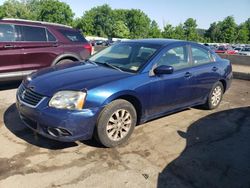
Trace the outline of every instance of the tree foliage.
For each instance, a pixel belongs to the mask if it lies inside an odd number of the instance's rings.
[[[73,21],[74,14],[69,6],[65,3],[61,2],[58,0],[24,0],[20,1],[16,0],[6,0],[2,6],[0,8],[0,17],[16,18],[27,19],[45,21],[71,25]]]
[[[0,13],[1,17],[5,17],[16,18],[28,19],[30,18],[32,13],[31,12],[27,7],[26,5],[26,1],[10,0],[6,0],[8,1],[5,1],[3,5],[2,5],[0,9]]]
[[[245,22],[238,25],[236,23],[233,16],[229,16],[221,21],[212,23],[208,29],[204,30],[197,28],[197,24],[195,19],[189,18],[183,23],[173,27],[171,24],[166,24],[161,31],[161,29],[155,20],[151,20],[144,12],[138,9],[112,9],[109,5],[105,4],[104,5],[95,7],[83,13],[82,17],[74,19],[74,14],[69,5],[59,0],[6,0],[0,7],[0,18],[6,17],[11,18],[16,18],[45,21],[71,25],[76,28],[81,29],[85,35],[92,35],[113,38],[111,37],[124,38],[161,38],[159,37],[204,42],[242,43],[250,43],[250,17]]]
[[[188,18],[184,23],[183,30],[184,28],[184,31],[185,39],[191,41],[198,41],[198,37],[199,38],[196,28],[197,30],[197,25],[196,20],[192,19],[193,18]]]
[[[237,25],[235,22],[234,18],[231,16],[229,16],[225,18],[221,23],[221,28],[220,28],[222,35],[221,34],[222,41],[229,43],[234,43],[236,39],[236,35]]]
[[[247,43],[249,40],[249,31],[250,31],[247,26],[247,24],[243,23],[245,24],[241,24],[238,28],[237,32],[237,36],[236,41],[239,43]]]
[[[61,2],[57,0],[41,0],[39,6],[39,11],[37,19],[43,21],[53,22],[65,24],[72,25],[73,21],[74,14],[71,9],[70,6],[65,3]]]
[[[153,20],[150,25],[148,36],[150,38],[161,38],[162,36],[161,30],[160,29],[156,21],[154,20]]]

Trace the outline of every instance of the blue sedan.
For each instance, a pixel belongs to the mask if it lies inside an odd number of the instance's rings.
[[[70,142],[78,140],[85,140],[94,137],[106,147],[114,147],[127,141],[137,124],[194,106],[201,105],[208,109],[214,109],[219,105],[225,92],[230,86],[232,78],[232,68],[229,61],[221,58],[206,47],[193,42],[162,39],[145,39],[141,40],[132,40],[118,43],[109,47],[94,55],[89,59],[82,62],[64,64],[41,70],[30,75],[23,81],[17,92],[17,100],[16,105],[22,120],[29,128],[46,137],[56,140]]]

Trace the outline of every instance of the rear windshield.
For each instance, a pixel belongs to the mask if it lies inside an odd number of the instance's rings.
[[[73,42],[87,42],[87,41],[82,35],[79,31],[71,30],[65,30],[61,29],[58,31],[68,39]]]
[[[217,49],[220,50],[225,50],[225,47],[223,46],[221,46]]]

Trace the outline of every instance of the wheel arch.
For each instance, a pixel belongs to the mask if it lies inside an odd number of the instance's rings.
[[[227,88],[227,82],[223,79],[222,79],[218,81],[221,82],[223,86],[223,90],[225,90],[223,92],[224,94]]]
[[[51,66],[57,65],[56,64],[60,61],[65,59],[69,59],[75,61],[80,61],[81,59],[76,54],[66,53],[68,54],[63,54],[59,56],[52,62]]]
[[[106,105],[107,105],[111,102],[118,99],[122,99],[127,101],[131,103],[134,107],[136,111],[137,115],[137,124],[139,124],[142,116],[143,114],[143,105],[141,101],[138,96],[135,96],[137,95],[133,92],[131,91],[127,91],[125,92],[119,93],[112,96],[107,99],[104,103]]]

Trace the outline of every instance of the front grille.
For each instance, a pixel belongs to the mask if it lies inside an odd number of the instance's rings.
[[[23,84],[21,84],[18,90],[18,96],[21,101],[25,103],[34,107],[38,105],[38,104],[44,97],[44,96],[35,92],[30,89],[26,88],[25,87]]]

